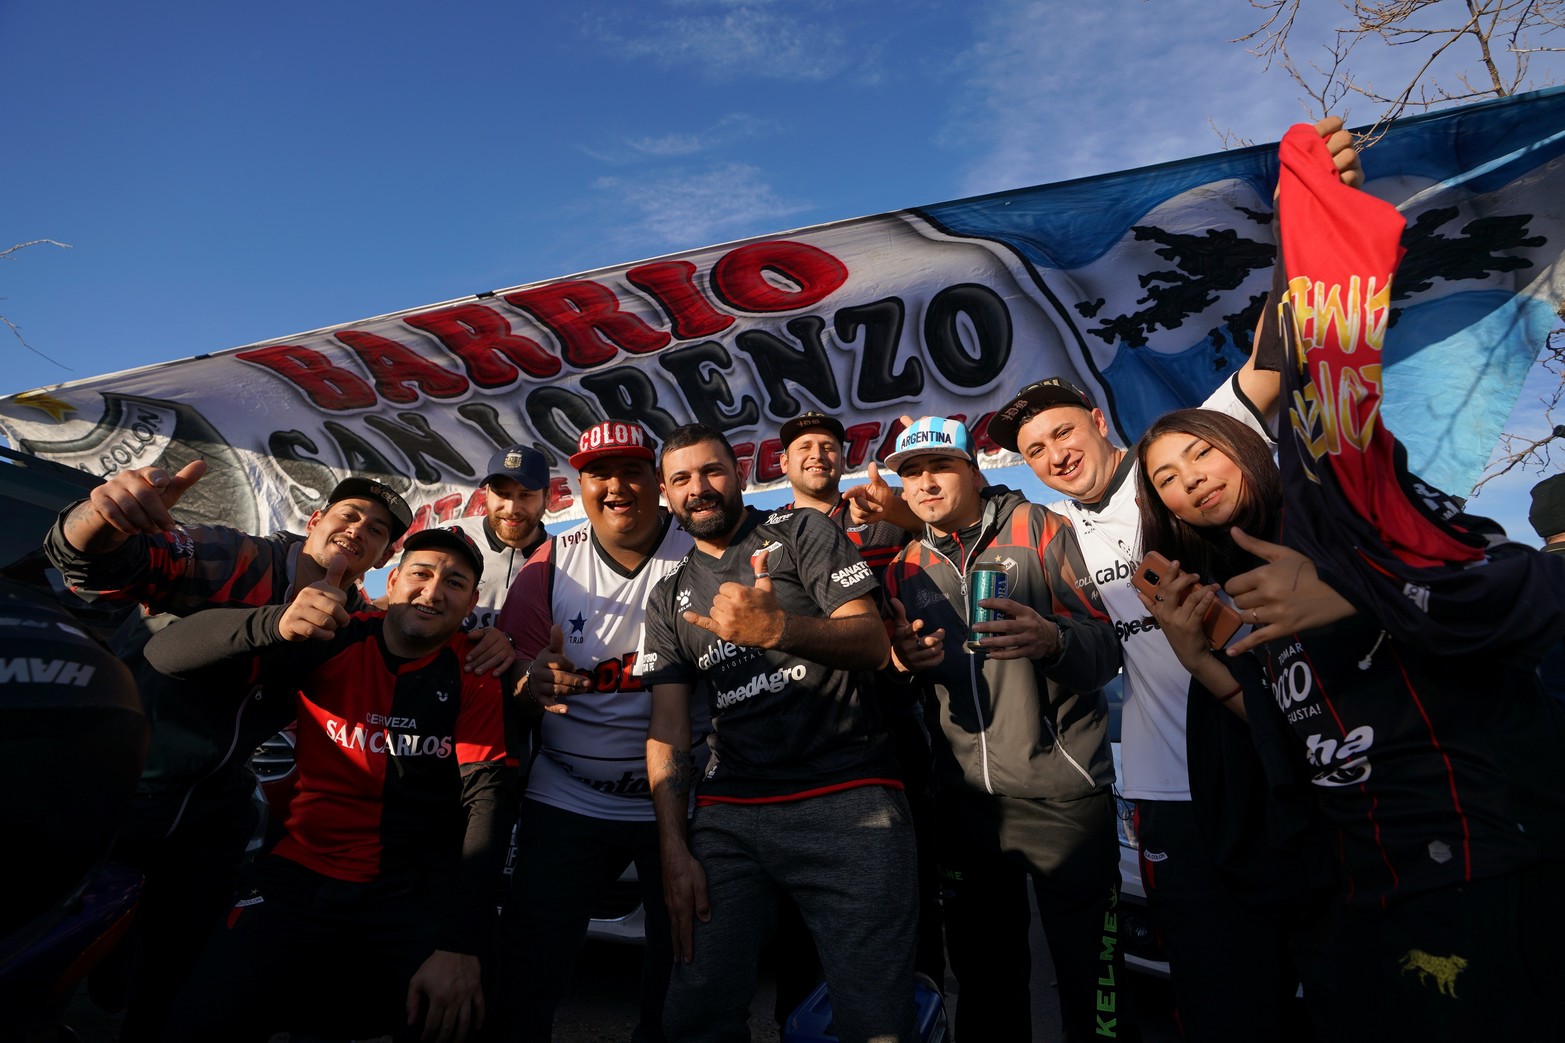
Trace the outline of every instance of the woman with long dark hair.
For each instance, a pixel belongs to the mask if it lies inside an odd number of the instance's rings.
[[[1442,611],[1418,613],[1419,584],[1402,583],[1413,613],[1378,609],[1336,560],[1328,565],[1282,546],[1285,491],[1266,445],[1257,435],[1221,414],[1185,409],[1158,420],[1136,446],[1145,546],[1181,563],[1146,603],[1186,665],[1218,697],[1232,684],[1254,712],[1279,710],[1293,736],[1291,757],[1304,770],[1332,836],[1342,879],[1327,945],[1343,1038],[1552,1039],[1549,1017],[1565,965],[1558,952],[1565,860],[1565,716],[1539,685],[1533,667],[1561,627],[1560,578],[1538,584],[1543,556],[1514,544],[1496,547],[1484,566],[1430,566],[1431,582],[1467,584],[1471,598],[1445,599]],[[1256,645],[1256,656],[1209,656],[1199,634],[1201,612],[1220,592],[1199,579],[1223,581],[1245,618],[1260,629],[1235,647]],[[1418,485],[1453,531],[1503,540],[1493,523],[1467,516],[1425,484]],[[1503,617],[1493,611],[1509,598],[1533,599],[1533,611]],[[1360,536],[1345,518],[1340,540],[1353,553]],[[1322,495],[1307,488],[1287,491],[1290,516],[1298,496]],[[1516,568],[1515,556],[1530,553],[1540,560]],[[1378,479],[1398,484],[1399,472]]]

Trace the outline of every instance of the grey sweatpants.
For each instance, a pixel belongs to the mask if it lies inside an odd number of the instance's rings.
[[[814,939],[830,995],[835,1032],[842,1043],[915,1043],[914,956],[917,919],[916,865],[911,817],[902,792],[879,786],[866,786],[794,801],[748,805],[720,804],[697,808],[690,829],[690,849],[706,871],[711,920],[694,924],[694,961],[675,965],[665,1010],[665,1030],[671,1043],[727,1043],[750,1040],[747,1019],[757,982],[757,958],[771,928],[779,890],[795,901]]]

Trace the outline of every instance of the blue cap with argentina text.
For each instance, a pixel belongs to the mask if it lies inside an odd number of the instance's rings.
[[[958,457],[970,461],[974,461],[971,438],[964,423],[957,419],[930,416],[919,419],[899,434],[895,444],[895,451],[886,458],[885,465],[895,472],[905,460],[922,455],[938,455]]]

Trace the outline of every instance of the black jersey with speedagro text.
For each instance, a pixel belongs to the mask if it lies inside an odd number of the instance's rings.
[[[720,558],[693,549],[681,567],[658,583],[646,608],[645,684],[691,684],[694,699],[706,699],[714,732],[708,738],[712,756],[697,792],[698,802],[789,800],[861,784],[897,785],[895,763],[869,697],[874,673],[831,668],[781,651],[739,646],[682,619],[686,609],[708,616],[716,593],[725,581],[754,585],[753,557],[766,550],[772,587],[783,609],[791,615],[825,618],[846,603],[875,593],[877,586],[869,566],[835,523],[813,509],[763,512],[747,507],[745,520]]]

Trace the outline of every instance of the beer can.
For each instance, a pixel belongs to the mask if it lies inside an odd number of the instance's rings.
[[[979,562],[970,567],[967,577],[967,606],[969,634],[966,646],[970,651],[980,650],[977,640],[988,635],[973,632],[971,628],[973,624],[1009,617],[997,610],[980,607],[978,603],[984,599],[1009,597],[1009,577],[1004,565],[992,562]]]

